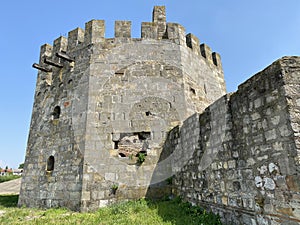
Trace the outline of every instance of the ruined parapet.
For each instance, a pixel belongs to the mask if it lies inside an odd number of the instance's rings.
[[[44,72],[48,72],[48,81],[50,78],[50,73],[54,67],[59,68],[63,67],[56,54],[62,52],[68,54],[75,51],[82,50],[91,44],[97,44],[102,43],[102,45],[97,47],[104,50],[108,50],[117,46],[123,43],[134,42],[142,42],[145,40],[161,40],[166,41],[168,40],[178,45],[190,48],[196,55],[201,56],[210,65],[221,74],[219,79],[224,79],[223,74],[221,59],[219,54],[212,51],[210,47],[203,43],[201,44],[197,37],[190,33],[186,35],[185,29],[182,25],[175,23],[166,23],[166,12],[164,6],[154,6],[153,13],[152,22],[143,22],[141,25],[141,38],[131,38],[131,21],[115,21],[115,34],[114,38],[105,38],[105,20],[91,20],[85,24],[85,29],[77,28],[69,32],[67,37],[58,37],[53,43],[52,51],[50,45],[46,44],[48,49],[47,52],[53,55],[46,58],[41,48],[41,55],[43,55],[43,59],[50,63],[44,65],[44,61],[34,65],[34,67]]]

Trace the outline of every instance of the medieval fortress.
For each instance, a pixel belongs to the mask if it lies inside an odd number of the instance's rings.
[[[52,45],[46,44],[41,47],[40,62],[33,65],[38,70],[38,74],[23,177],[19,199],[19,206],[38,207],[67,207],[73,210],[87,211],[96,209],[118,201],[145,197],[154,198],[177,195],[190,202],[208,208],[221,216],[225,223],[259,225],[300,224],[300,218],[300,72],[300,57],[283,57],[239,86],[235,93],[226,93],[225,84],[220,56],[198,40],[193,34],[186,34],[184,27],[176,23],[166,23],[165,6],[155,6],[153,12],[153,22],[143,22],[141,26],[141,38],[131,38],[131,21],[115,21],[115,38],[105,38],[105,25],[103,20],[93,20],[85,24],[85,29],[78,28],[69,32],[67,37],[58,37]]]

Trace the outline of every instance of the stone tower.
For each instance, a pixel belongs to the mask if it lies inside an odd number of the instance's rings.
[[[143,22],[141,28],[141,38],[131,38],[131,21],[115,21],[115,38],[105,38],[105,26],[103,20],[93,20],[85,24],[85,29],[78,28],[69,32],[67,37],[60,37],[54,41],[53,46],[46,44],[41,47],[39,63],[32,65],[39,70],[38,74],[23,177],[19,200],[19,204],[31,207],[67,207],[74,210],[92,210],[121,199],[135,199],[147,196],[160,196],[165,194],[164,182],[170,175],[170,164],[162,163],[159,170],[157,165],[163,161],[162,153],[168,131],[181,123],[195,112],[201,112],[210,104],[226,93],[220,57],[217,53],[213,53],[207,45],[199,43],[199,39],[192,34],[185,35],[185,28],[176,23],[166,23],[165,6],[155,6],[153,12],[152,22]]]

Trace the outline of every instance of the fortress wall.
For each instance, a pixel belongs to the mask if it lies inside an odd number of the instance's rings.
[[[37,78],[36,88],[29,135],[26,156],[19,200],[19,206],[25,205],[31,207],[57,207],[62,206],[75,210],[79,210],[80,204],[82,185],[82,177],[83,157],[85,142],[84,138],[85,134],[88,82],[87,76],[89,72],[88,64],[89,56],[86,52],[67,44],[72,42],[70,38],[81,33],[79,28],[70,33],[68,39],[63,37],[58,38],[54,41],[53,46],[46,44],[41,47],[39,65],[50,70],[39,70]],[[68,61],[59,59],[55,53],[68,51],[72,59],[76,55],[76,64]],[[45,62],[46,58],[49,62],[58,66],[51,66]]]
[[[156,21],[155,15],[152,23],[142,23],[142,39],[132,39],[130,32],[130,21],[116,21],[115,26],[115,38],[103,39],[104,24],[100,21],[87,22],[85,32],[91,33],[85,41],[90,40],[91,51],[88,102],[88,111],[85,152],[84,158],[85,162],[82,191],[82,205],[81,210],[92,210],[123,199],[134,199],[149,196],[148,187],[160,153],[166,131],[186,118],[196,111],[201,111],[211,102],[226,92],[224,86],[218,84],[219,73],[223,74],[221,66],[214,64],[213,60],[208,61],[205,57],[212,57],[212,53],[206,49],[204,58],[200,53],[200,45],[192,35],[185,36],[184,28],[177,24],[167,24],[163,21]],[[128,156],[135,156],[137,152],[127,152],[122,150],[122,137],[134,138],[134,133],[147,132],[152,133],[149,142],[149,149],[146,162],[140,167],[134,166],[132,160],[128,160]],[[119,185],[117,194],[113,195],[110,190],[114,183]],[[203,81],[208,80],[207,87],[208,93],[204,93]],[[191,82],[195,93],[189,98]],[[190,47],[187,47],[187,40],[191,40]],[[212,95],[211,90],[218,94]],[[118,148],[115,143],[121,143]],[[162,196],[156,192],[156,197]],[[93,39],[93,32],[97,38]],[[202,88],[202,97],[199,93]]]
[[[34,67],[39,69],[22,183],[19,204],[34,207],[53,207],[62,206],[77,210],[92,210],[120,200],[141,198],[152,194],[160,197],[170,191],[162,192],[170,174],[176,174],[173,181],[174,193],[193,203],[205,206],[220,214],[224,221],[245,224],[289,224],[298,223],[300,218],[299,196],[300,188],[299,176],[300,142],[299,57],[286,57],[279,60],[241,85],[236,93],[226,95],[225,85],[220,57],[192,34],[185,34],[185,28],[176,23],[166,23],[165,7],[154,7],[152,22],[142,22],[141,38],[131,38],[131,21],[115,21],[115,38],[105,38],[105,21],[93,20],[85,23],[85,29],[77,28],[69,32],[67,37],[58,37],[52,45],[46,44],[41,47],[40,60]],[[141,165],[136,164],[136,154],[142,149],[147,151],[146,161]],[[118,185],[117,193],[112,193],[113,185]],[[48,163],[53,156],[54,168]],[[151,188],[158,183],[159,189]]]
[[[299,143],[299,91],[300,57],[284,57],[240,85],[237,92],[223,97],[206,109],[195,123],[200,124],[198,148],[195,148],[193,154],[184,166],[180,166],[181,171],[176,174],[173,181],[174,193],[195,204],[204,206],[221,215],[226,223],[241,224],[298,224],[300,220]],[[171,131],[165,151],[181,148],[183,153],[187,150],[180,142],[191,133],[186,131],[186,127],[182,126]],[[173,167],[178,171],[178,162],[175,161]]]

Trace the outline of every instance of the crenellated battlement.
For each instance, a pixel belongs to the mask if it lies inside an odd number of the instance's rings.
[[[116,43],[120,44],[124,43],[148,40],[169,41],[178,45],[190,48],[196,55],[201,56],[206,59],[208,63],[215,66],[219,69],[222,70],[220,55],[212,51],[209,46],[203,43],[201,45],[198,38],[194,35],[190,33],[187,35],[183,26],[177,23],[166,23],[166,13],[165,6],[154,6],[152,17],[152,22],[142,22],[141,27],[141,38],[132,38],[131,31],[131,21],[115,21],[114,38],[105,38],[105,20],[91,20],[85,24],[85,29],[77,28],[69,32],[67,37],[62,36],[54,40],[52,49],[47,43],[47,51],[43,47],[41,50],[40,64],[35,64],[32,66],[44,72],[51,72],[53,66],[56,67],[60,67],[60,65],[54,64],[58,62],[60,57],[56,54],[64,53],[68,55],[72,52],[90,45],[91,44],[97,44],[102,43],[101,48],[111,48],[115,46],[109,43]],[[45,64],[45,58],[48,58]]]
[[[33,66],[39,70],[37,80],[25,167],[24,184],[21,189],[19,204],[34,207],[52,207],[61,206],[76,210],[90,211],[114,202],[124,200],[168,196],[170,189],[165,189],[165,171],[170,171],[169,167],[156,170],[161,162],[165,163],[165,141],[171,128],[179,125],[196,112],[202,112],[208,106],[226,93],[226,89],[220,57],[217,53],[213,53],[207,45],[201,43],[195,35],[186,33],[185,28],[180,24],[167,22],[165,6],[155,6],[153,12],[151,21],[141,23],[141,38],[132,38],[131,21],[115,21],[113,38],[105,38],[105,20],[92,20],[86,23],[84,29],[77,28],[69,32],[67,37],[61,36],[54,40],[52,45],[46,44],[41,47],[39,63]],[[148,158],[142,163],[136,160],[141,153]],[[118,185],[118,193],[112,194],[110,190],[113,185]],[[191,133],[196,134],[199,129],[190,125]],[[197,146],[189,140],[182,142],[190,145]],[[63,187],[72,187],[65,191]]]
[[[227,94],[220,56],[191,33],[186,34],[184,27],[177,23],[167,23],[164,6],[155,6],[151,22],[143,22],[141,26],[141,38],[131,38],[131,21],[116,21],[114,38],[105,38],[105,20],[92,20],[86,23],[84,29],[77,28],[69,32],[68,36],[55,39],[52,45],[46,44],[41,46],[39,63],[32,65],[39,70],[35,94],[23,175],[18,205],[43,208],[64,207],[77,211],[91,211],[116,202],[143,198],[156,199],[174,195],[219,214],[227,224],[295,224],[300,221],[300,163],[300,122],[299,118],[300,104],[300,57],[284,57],[245,82],[235,93]]]

